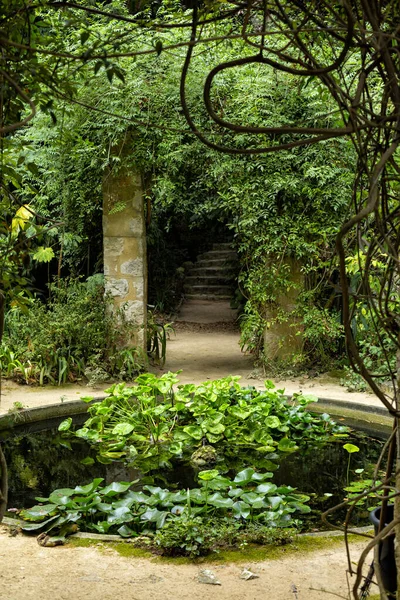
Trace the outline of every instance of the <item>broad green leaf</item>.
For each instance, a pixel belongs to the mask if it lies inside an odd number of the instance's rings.
[[[181,441],[174,441],[176,442],[172,442],[169,446],[169,451],[173,454],[181,454],[183,445]]]
[[[53,522],[58,519],[58,515],[56,515],[46,520],[39,523],[22,523],[20,528],[24,531],[38,531],[41,529],[47,529],[48,526]]]
[[[134,430],[134,426],[130,423],[124,422],[117,424],[112,431],[112,434],[119,435],[128,435]]]
[[[190,490],[189,494],[190,496],[190,500],[198,504],[203,504],[205,500],[206,496],[206,495],[203,489],[202,489],[195,488]]]
[[[67,431],[70,429],[72,422],[72,418],[70,417],[62,421],[58,427],[58,431]]]
[[[266,453],[270,453],[276,450],[275,449],[275,448],[276,447],[267,445],[268,446],[261,446],[256,448],[256,449],[258,452],[266,454]]]
[[[233,505],[233,500],[230,498],[226,498],[222,497],[220,493],[216,493],[211,495],[208,499],[208,504],[209,504],[218,508],[231,508]]]
[[[265,380],[264,383],[264,385],[267,390],[271,390],[275,388],[275,384],[270,380]]]
[[[252,476],[251,481],[256,482],[261,482],[266,480],[264,479],[268,479],[273,477],[273,473],[271,472],[261,473],[255,472]]]
[[[233,488],[229,490],[228,495],[235,498],[240,497],[244,492],[245,491],[241,488]]]
[[[43,262],[47,263],[51,261],[54,257],[54,252],[52,248],[48,247],[40,246],[33,255],[33,259],[38,262]]]
[[[208,489],[217,490],[226,490],[232,483],[230,479],[220,476],[219,476],[214,479],[208,482],[207,485]]]
[[[113,524],[106,521],[101,521],[96,523],[92,523],[91,526],[92,527],[99,533],[103,534],[107,534],[109,530],[112,526]]]
[[[203,435],[203,431],[201,427],[197,426],[187,426],[183,428],[183,431],[193,438],[198,440],[202,439]]]
[[[149,496],[148,496],[142,492],[129,492],[129,497],[133,499],[133,501],[137,504],[148,504],[150,500]]]
[[[282,438],[279,442],[278,446],[278,450],[282,452],[292,452],[297,451],[298,447],[294,441],[287,438]]]
[[[43,520],[43,518],[48,516],[55,512],[58,508],[58,506],[54,504],[48,504],[44,505],[36,505],[29,509],[23,509],[20,513],[21,518],[33,521]]]
[[[281,426],[281,422],[277,416],[276,416],[270,415],[272,416],[268,416],[265,420],[265,425],[270,428],[278,428]]]
[[[215,444],[222,439],[223,439],[223,436],[221,434],[217,435],[213,433],[207,432],[206,435],[207,440],[211,443],[209,444]]]
[[[99,487],[98,486],[104,481],[104,478],[95,478],[92,482],[84,486],[76,486],[73,492],[76,494],[89,494]]]
[[[107,516],[107,522],[116,524],[119,523],[129,522],[133,520],[133,516],[131,513],[129,508],[125,506],[122,506],[112,510]]]
[[[135,503],[134,499],[130,496],[126,496],[112,503],[112,508],[117,509],[115,508],[119,508],[123,506],[130,508],[131,508],[134,503]]]
[[[202,426],[203,430],[211,433],[215,435],[221,434],[225,431],[225,427],[223,424],[210,419],[206,419],[202,424]]]
[[[86,457],[80,461],[81,464],[89,466],[93,465],[95,462],[95,461],[92,457],[88,456],[89,457]]]
[[[187,507],[183,505],[176,505],[172,508],[171,509],[171,513],[175,515],[179,516],[183,514]]]
[[[133,537],[137,537],[138,534],[133,530],[130,528],[125,524],[124,523],[117,531],[117,533],[122,537],[126,538]]]
[[[350,454],[355,453],[360,451],[359,447],[353,444],[349,443],[348,443],[343,446],[343,448]]]
[[[249,467],[239,472],[234,479],[235,484],[236,483],[245,484],[251,481],[254,473],[255,473],[254,469],[253,469]]]
[[[89,403],[93,401],[94,399],[94,397],[92,396],[84,396],[79,398],[80,400],[86,403]]]
[[[203,481],[210,481],[214,479],[219,476],[219,471],[215,469],[213,470],[204,470],[200,472],[199,471],[198,477]]]
[[[279,507],[282,503],[283,502],[283,498],[280,496],[268,496],[265,500],[266,503],[274,510]]]
[[[116,506],[111,504],[100,502],[102,503],[100,503],[96,505],[96,509],[107,513],[111,512],[113,509],[114,508],[120,508]]]
[[[254,492],[244,492],[241,497],[241,501],[243,501],[251,505],[255,502],[260,499],[260,495]]]
[[[290,502],[290,504],[289,505],[294,508],[298,511],[302,513],[302,514],[306,514],[311,512],[311,508],[308,506],[301,503],[295,502]]]
[[[264,429],[260,429],[256,431],[254,435],[254,439],[256,442],[265,446],[271,446],[273,443],[273,439],[269,432]],[[268,419],[270,418],[272,417],[268,417]]]
[[[247,411],[236,406],[232,406],[227,409],[229,413],[241,420],[245,420],[246,419],[251,415],[251,411]]]
[[[113,482],[107,486],[102,490],[102,494],[105,496],[113,496],[128,491],[131,485],[132,485],[131,482]]]
[[[162,511],[160,511],[156,508],[149,508],[140,516],[141,520],[153,522],[157,522],[157,521],[162,513]]]
[[[277,490],[277,486],[275,484],[268,482],[261,484],[257,486],[256,491],[261,494],[269,494],[274,492]]]
[[[249,517],[251,510],[250,511],[250,507],[246,502],[240,501],[238,501],[233,504],[232,510],[233,508],[233,516],[236,518],[243,518],[245,519]]]

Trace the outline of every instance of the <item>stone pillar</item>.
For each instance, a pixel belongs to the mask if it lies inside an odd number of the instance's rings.
[[[146,352],[146,342],[147,284],[146,239],[143,192],[140,174],[122,168],[115,175],[113,171],[106,172],[103,183],[103,229],[105,290],[112,295],[115,307],[124,310],[127,319],[138,326],[137,332],[131,341],[132,345],[141,346]]]
[[[297,298],[304,286],[304,277],[300,270],[301,266],[299,262],[287,258],[284,263],[286,267],[289,266],[289,277],[290,281],[293,285],[286,293],[281,295],[277,300],[277,307],[266,308],[266,320],[270,322],[270,326],[264,331],[264,355],[267,360],[280,360],[289,361],[301,352],[303,347],[303,336],[297,332],[302,332],[302,325],[300,320],[293,313],[296,307]],[[279,319],[279,314],[285,318],[281,322]]]

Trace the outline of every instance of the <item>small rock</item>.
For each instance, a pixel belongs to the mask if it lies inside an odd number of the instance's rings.
[[[214,465],[217,459],[217,453],[214,447],[208,445],[204,445],[197,449],[191,456],[191,462],[196,466],[200,467],[208,465]]]
[[[247,580],[245,581],[254,579],[259,578],[259,575],[256,574],[245,568],[242,572],[240,576],[240,579]]]
[[[198,576],[198,582],[200,583],[214,585],[221,585],[221,582],[217,579],[215,575],[211,570],[207,569],[203,570],[201,570]]]
[[[53,537],[48,535],[44,532],[37,537],[37,541],[40,546],[49,547],[54,547],[59,545],[63,545],[65,542],[65,538],[63,537]]]

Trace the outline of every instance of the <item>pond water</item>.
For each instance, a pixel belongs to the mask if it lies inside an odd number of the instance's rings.
[[[9,507],[18,508],[34,506],[36,496],[47,497],[55,488],[72,487],[89,483],[94,477],[103,477],[106,484],[114,481],[131,481],[137,479],[138,473],[136,469],[125,467],[122,463],[84,465],[81,461],[89,456],[95,458],[96,452],[85,442],[77,438],[69,440],[63,439],[57,429],[59,421],[15,427],[7,432],[0,432],[0,436],[9,468]],[[262,459],[254,453],[237,454],[234,447],[209,468],[218,468],[221,473],[231,476],[246,466],[274,471],[273,482],[279,485],[290,485],[311,496],[311,514],[302,516],[305,529],[321,526],[319,513],[342,501],[346,493],[343,489],[347,485],[346,477],[349,455],[343,448],[344,444],[350,442],[358,446],[360,451],[351,455],[350,471],[351,479],[357,479],[356,469],[371,471],[384,443],[365,434],[353,432],[345,441],[310,446],[279,459],[270,455],[268,459]],[[172,469],[151,473],[151,479],[147,475],[141,483],[152,483],[172,489],[181,489],[187,487],[198,487],[196,476],[198,471],[208,467],[193,468],[189,463],[177,460]],[[362,506],[352,520],[353,525],[368,524],[368,511]],[[334,522],[340,522],[345,517],[343,512],[335,515]],[[81,423],[87,415],[80,415]]]

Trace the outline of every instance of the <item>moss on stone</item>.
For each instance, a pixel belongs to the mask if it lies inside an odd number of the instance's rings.
[[[70,538],[69,543],[76,547],[95,547],[100,551],[105,548],[114,550],[122,556],[129,558],[146,558],[176,564],[193,564],[230,562],[228,563],[248,561],[281,560],[290,556],[303,555],[340,545],[344,543],[343,535],[337,536],[299,536],[291,543],[280,546],[272,545],[251,545],[238,549],[222,549],[205,557],[194,559],[183,557],[170,557],[156,556],[148,550],[135,547],[133,543],[121,542],[99,542],[93,539]],[[349,535],[349,542],[359,542],[361,538],[356,535]]]

